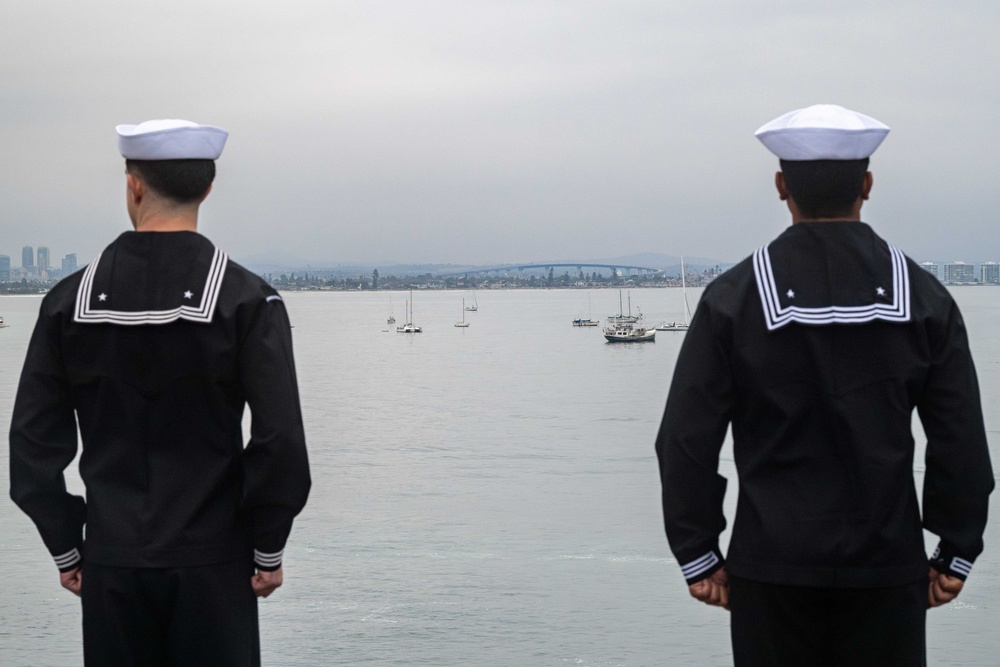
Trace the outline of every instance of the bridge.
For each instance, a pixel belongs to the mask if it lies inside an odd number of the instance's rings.
[[[457,271],[439,274],[440,278],[468,275],[508,274],[514,270],[519,274],[526,270],[537,269],[550,270],[575,268],[577,275],[585,268],[591,269],[595,268],[610,269],[614,275],[618,276],[635,274],[640,275],[660,274],[664,273],[664,269],[648,267],[625,265],[599,264],[588,262],[554,262],[550,263],[516,264],[485,268],[478,268],[461,271]]]

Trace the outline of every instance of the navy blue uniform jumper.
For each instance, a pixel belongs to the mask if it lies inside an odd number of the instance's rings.
[[[928,563],[922,532],[925,528],[941,538],[931,562],[938,570],[965,580],[982,549],[989,494],[994,486],[975,371],[961,314],[945,286],[860,222],[804,222],[795,225],[707,286],[680,352],[657,442],[667,538],[689,585],[724,567],[733,576],[769,584],[854,588],[899,586],[927,577]],[[720,551],[719,536],[726,524],[722,506],[727,481],[717,473],[720,448],[731,424],[739,486],[736,515],[727,556]],[[922,515],[913,482],[912,410],[917,410],[927,437]]]

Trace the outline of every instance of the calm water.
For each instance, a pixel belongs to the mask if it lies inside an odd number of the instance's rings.
[[[653,344],[607,345],[597,328],[571,328],[572,318],[589,315],[587,291],[477,292],[480,311],[466,314],[470,328],[456,329],[463,293],[417,291],[415,322],[425,328],[421,335],[402,335],[388,330],[389,293],[292,293],[285,296],[292,319],[314,483],[309,505],[296,524],[286,554],[286,586],[261,604],[263,659],[270,665],[730,665],[727,613],[692,601],[663,538],[653,442],[683,333],[660,332]],[[57,574],[32,525],[9,501],[0,502],[0,555],[6,567],[0,598],[0,665],[80,665],[79,602],[58,586]],[[987,547],[958,603],[929,613],[929,659],[934,665],[996,665],[1000,648],[1000,521],[995,520],[986,535]],[[1000,462],[1000,288],[963,288],[955,291],[972,333],[995,460]],[[0,331],[0,433],[6,434],[19,370],[40,298],[0,296],[0,312],[12,326]],[[653,321],[680,318],[680,290],[632,290],[632,301]],[[594,318],[618,311],[618,291],[590,291]],[[723,472],[732,479],[726,506],[731,517],[736,489],[731,453],[724,451]],[[7,488],[7,441],[0,443],[0,473]],[[393,293],[393,308],[400,324],[406,293]]]

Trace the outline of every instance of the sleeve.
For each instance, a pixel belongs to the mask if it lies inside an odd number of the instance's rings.
[[[9,446],[10,464],[10,494],[12,499],[33,521],[60,571],[70,571],[79,565],[83,548],[83,528],[86,518],[86,505],[84,499],[67,491],[63,472],[76,456],[78,440],[75,416],[70,390],[61,361],[59,315],[49,312],[44,300],[29,346],[21,376],[11,422]]]
[[[925,528],[940,537],[940,543],[931,558],[931,564],[939,571],[964,579],[968,576],[976,558],[983,551],[983,534],[987,518],[988,497],[995,486],[983,419],[977,379],[963,320],[957,306],[952,302],[946,321],[931,333],[931,362],[926,383],[917,407],[927,437],[926,466],[923,493],[923,523]]]
[[[240,359],[241,380],[251,413],[251,436],[243,455],[244,484],[243,507],[251,519],[255,564],[260,571],[272,571],[281,567],[283,552],[294,518],[305,505],[311,483],[292,349],[291,328],[283,302],[276,293],[263,298],[241,348]]]
[[[734,392],[730,365],[723,341],[716,331],[707,290],[687,332],[677,361],[656,443],[662,487],[662,502],[667,539],[689,585],[709,576],[724,565],[724,558],[719,547],[718,539],[726,524],[722,508],[727,482],[718,472],[719,453],[731,418]]]

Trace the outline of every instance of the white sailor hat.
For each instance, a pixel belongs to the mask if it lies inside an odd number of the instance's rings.
[[[190,121],[173,119],[146,121],[137,125],[116,125],[118,150],[125,159],[146,160],[207,159],[214,160],[219,158],[229,133],[219,127],[199,125]]]
[[[875,119],[837,105],[821,104],[789,112],[760,127],[754,134],[766,147],[781,159],[796,161],[821,160],[851,160],[867,158],[875,152],[890,130],[888,126]]]

